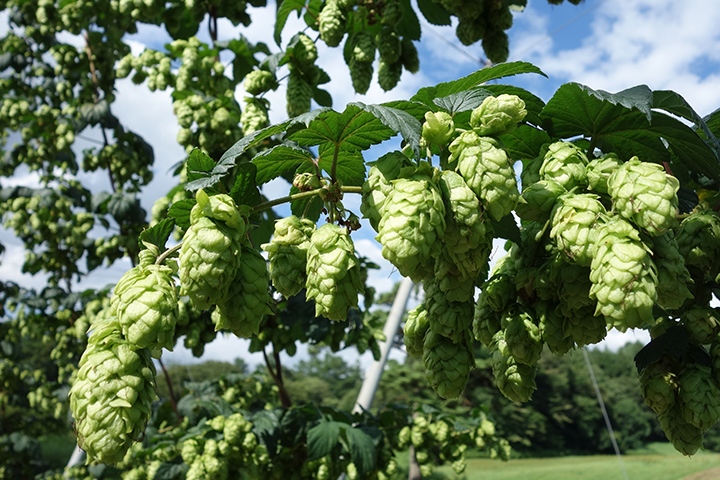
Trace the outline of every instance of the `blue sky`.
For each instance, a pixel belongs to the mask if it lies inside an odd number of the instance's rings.
[[[720,108],[720,5],[710,0],[587,0],[576,6],[566,3],[557,6],[548,4],[546,0],[528,0],[526,11],[516,13],[510,34],[511,60],[527,61],[538,65],[550,78],[535,75],[511,78],[508,82],[528,89],[546,101],[562,83],[573,81],[583,83],[593,88],[616,92],[642,83],[653,89],[672,89],[684,96],[702,116]],[[383,92],[375,82],[366,95],[356,95],[348,87],[350,78],[342,57],[342,48],[329,48],[320,44],[320,62],[333,80],[326,86],[334,98],[336,111],[351,101],[374,103],[409,97],[420,87],[454,79],[471,73],[482,66],[475,60],[484,58],[481,46],[462,47],[454,35],[454,27],[431,26],[424,22],[424,35],[418,46],[421,57],[421,71],[415,75],[404,72],[400,84],[392,92]],[[112,110],[128,127],[144,136],[154,146],[156,155],[155,179],[141,198],[148,212],[154,200],[164,195],[173,183],[168,169],[185,155],[174,139],[178,131],[168,92],[151,92],[124,79],[118,83],[118,96]],[[254,42],[264,41],[274,50],[279,49],[267,35],[274,25],[274,7],[250,10],[254,22],[248,27],[234,27],[228,22],[220,24],[220,38],[227,39],[240,32]],[[382,269],[373,273],[371,280],[382,292],[400,278],[382,258],[372,230],[366,225],[354,238],[360,252],[382,265]],[[1,234],[7,248],[0,271],[3,278],[31,286],[42,286],[43,278],[20,274],[23,255],[21,244]],[[220,339],[207,348],[206,358],[232,361],[237,356],[243,356],[251,363],[260,362],[260,357],[246,355],[246,342],[232,338]],[[159,48],[170,40],[162,29],[148,26],[129,38],[136,54],[146,47]],[[93,286],[116,282],[130,264],[126,263],[94,273],[84,284]],[[285,119],[284,88],[268,96],[272,103],[271,122]],[[629,340],[648,338],[643,334],[613,332],[604,344],[612,348]],[[266,186],[265,193],[272,197],[286,194],[288,185],[278,180]],[[286,41],[303,25],[291,14],[283,36]],[[26,173],[4,184],[36,185],[37,177]],[[180,347],[166,357],[170,361],[189,361],[190,353]],[[97,188],[107,188],[102,178],[89,178]],[[359,198],[347,198],[346,207],[359,207]],[[397,148],[399,140],[390,140],[384,148]],[[99,132],[87,132],[86,137],[99,138]],[[204,24],[199,33],[208,41]],[[352,361],[358,356],[348,353],[347,358]],[[71,42],[79,41],[69,36],[64,40]],[[79,150],[92,145],[78,144]],[[6,17],[0,17],[0,24],[6,23]],[[238,90],[238,99],[245,93]]]

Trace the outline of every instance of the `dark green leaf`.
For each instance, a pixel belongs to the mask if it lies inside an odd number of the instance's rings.
[[[143,243],[149,243],[157,246],[161,252],[165,250],[165,245],[175,226],[175,223],[172,218],[165,218],[153,226],[142,231],[140,235],[140,245],[143,249]]]
[[[685,187],[681,186],[677,193],[678,197],[679,207],[679,214],[687,214],[692,212],[692,211],[699,202],[699,199],[695,191]]]
[[[260,68],[267,70],[271,72],[275,72],[280,64],[282,60],[286,53],[276,53],[266,57],[260,64]]]
[[[251,163],[244,163],[239,165],[235,174],[235,182],[231,190],[230,195],[237,205],[244,205],[253,206],[260,202],[260,193],[256,181],[256,166]]]
[[[692,122],[696,129],[700,130],[709,143],[711,149],[713,149],[717,155],[720,155],[720,142],[717,138],[717,134],[714,134],[712,130],[705,121],[687,102],[682,96],[673,91],[653,91],[653,108],[664,110],[672,114],[688,120]]]
[[[250,231],[250,237],[253,245],[261,245],[270,241],[270,239],[274,231],[274,225],[276,217],[272,209],[268,209],[257,213],[251,219],[255,226]]]
[[[256,180],[257,185],[261,185],[281,175],[288,170],[297,168],[302,163],[312,161],[312,154],[308,149],[301,148],[289,143],[284,143],[262,152],[254,157],[252,162],[257,168]]]
[[[319,106],[331,108],[332,106],[332,98],[329,92],[326,91],[326,90],[315,87],[313,87],[313,98]]]
[[[635,357],[635,361],[638,373],[641,373],[646,367],[658,360],[666,353],[671,355],[679,360],[686,352],[690,344],[690,335],[684,326],[671,326],[667,331],[655,338],[638,352]]]
[[[260,410],[252,415],[249,419],[253,424],[253,432],[259,437],[260,441],[266,448],[270,456],[273,457],[277,454],[277,445],[279,438],[279,418],[276,411],[268,410]]]
[[[141,207],[139,200],[135,194],[128,194],[121,192],[116,192],[109,200],[107,206],[108,212],[119,224],[132,223],[144,223],[146,211]]]
[[[369,105],[359,102],[354,102],[348,105],[353,105],[371,113],[385,125],[397,133],[401,134],[408,145],[416,152],[416,156],[419,156],[419,148],[422,125],[414,116],[402,110],[387,106],[379,105]]]
[[[188,158],[187,163],[187,170],[188,182],[189,182],[208,177],[215,166],[215,163],[212,159],[199,149],[194,149]]]
[[[92,196],[91,203],[91,211],[97,213],[102,213],[106,212],[107,203],[111,197],[110,193],[104,191],[96,193]]]
[[[425,18],[432,25],[444,26],[451,25],[451,14],[439,3],[432,0],[417,0],[418,7]]]
[[[373,440],[367,433],[360,429],[347,426],[345,430],[348,440],[351,459],[358,469],[358,474],[362,477],[375,468],[376,462],[376,452],[374,447]]]
[[[354,151],[350,152],[344,151],[340,151],[337,158],[336,171],[337,178],[344,186],[361,186],[365,180],[365,166],[363,157],[361,153]],[[324,170],[329,173],[331,172],[333,157],[330,155],[322,155],[319,160],[318,164]]]
[[[307,434],[308,456],[310,460],[315,460],[323,457],[331,452],[334,446],[338,443],[340,428],[340,423],[332,421],[321,421],[319,424],[309,430]]]
[[[106,119],[110,114],[109,105],[106,100],[102,100],[97,103],[86,103],[80,107],[79,112],[86,125],[94,126]]]
[[[183,463],[178,464],[174,464],[163,462],[157,470],[152,480],[175,480],[179,478],[185,478],[184,475],[189,469],[189,466]]]
[[[193,199],[183,199],[172,204],[168,211],[168,215],[175,220],[176,225],[182,229],[187,229],[190,225],[190,213],[193,207],[197,202]]]
[[[404,111],[415,117],[418,121],[423,122],[425,113],[432,110],[432,109],[423,103],[414,101],[402,101],[395,101],[389,102],[382,104],[384,106]]]
[[[508,214],[499,221],[497,221],[490,219],[492,225],[495,233],[498,237],[507,239],[519,245],[522,245],[521,233],[513,215],[512,214]]]
[[[282,0],[276,14],[276,21],[274,31],[274,39],[277,45],[281,47],[281,35],[289,15],[293,11],[301,11],[305,5],[305,0]]]
[[[167,18],[172,18],[172,21],[165,21],[165,26],[169,34],[174,40],[183,39],[188,39],[196,34],[200,26],[199,22],[195,17],[191,9],[187,9],[183,4],[175,4],[164,12]]]
[[[452,114],[465,111],[472,110],[480,105],[486,97],[494,95],[493,93],[483,88],[477,88],[475,89],[467,90],[449,95],[444,97],[434,99],[433,101],[436,105]]]
[[[703,118],[704,121],[708,127],[715,137],[720,137],[720,108]]]
[[[510,133],[502,136],[500,138],[509,156],[514,160],[522,160],[536,158],[543,144],[551,142],[550,136],[544,131],[536,128],[530,125],[521,125]]]
[[[434,99],[465,91],[489,81],[510,76],[527,73],[534,73],[546,76],[538,67],[526,62],[512,62],[501,64],[486,68],[481,69],[463,78],[449,82],[439,84],[435,86],[421,88],[410,100],[424,103],[432,108]]]
[[[420,23],[414,8],[411,4],[410,0],[400,0],[402,7],[403,14],[397,26],[397,33],[402,37],[406,37],[412,40],[420,40],[421,36],[421,28]]]

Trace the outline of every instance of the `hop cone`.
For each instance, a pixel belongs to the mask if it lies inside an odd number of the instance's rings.
[[[558,252],[550,257],[541,267],[541,279],[534,282],[538,296],[546,300],[557,301],[557,307],[563,315],[570,316],[582,308],[593,305],[593,300],[588,296],[592,284],[589,278],[590,269],[569,262],[566,255]]]
[[[504,313],[501,320],[501,325],[504,330],[504,339],[506,343],[508,353],[513,356],[516,361],[523,364],[531,366],[536,365],[540,358],[543,346],[541,334],[539,329],[530,313],[519,306],[513,306]]]
[[[254,70],[246,75],[245,79],[243,81],[243,87],[248,94],[256,96],[271,90],[275,90],[278,86],[275,74],[273,72],[262,70]]]
[[[349,64],[349,68],[353,87],[356,92],[362,94],[366,93],[371,83],[373,74],[373,62],[365,62],[352,59]]]
[[[423,359],[426,375],[431,385],[438,395],[445,399],[458,398],[464,390],[468,379],[470,371],[474,364],[471,350],[465,341],[456,344],[444,336],[427,331],[423,347]]]
[[[570,329],[571,336],[578,348],[589,345],[598,343],[607,337],[607,327],[606,320],[601,316],[593,316],[593,307],[586,307],[574,312],[570,315],[566,316],[568,323],[566,324]],[[561,315],[560,306],[556,310],[556,314]]]
[[[112,304],[123,336],[131,343],[139,348],[149,348],[158,357],[162,348],[172,350],[176,323],[178,318],[178,295],[172,275],[172,269],[164,265],[146,264],[135,266],[123,276],[116,286],[112,299]]]
[[[690,215],[683,220],[677,235],[678,249],[688,265],[692,265],[714,278],[720,269],[720,215],[711,211],[707,212],[697,212]]]
[[[353,48],[352,51],[352,59],[357,62],[373,62],[375,59],[376,46],[373,37],[368,33],[364,32],[360,32],[355,35]]]
[[[287,298],[297,294],[304,288],[306,281],[306,263],[310,237],[315,229],[315,225],[311,220],[301,219],[293,215],[276,221],[272,242],[261,245],[262,249],[268,252],[270,278],[276,290]]]
[[[447,252],[442,252],[435,261],[434,270],[434,276],[432,282],[444,296],[447,301],[454,302],[464,302],[473,301],[474,297],[475,287],[474,279],[464,276],[458,267],[452,260]]]
[[[266,100],[258,98],[246,97],[245,100],[245,107],[241,114],[240,121],[245,135],[249,135],[268,126],[269,124],[269,120]]]
[[[297,40],[292,50],[293,58],[302,69],[309,69],[317,59],[318,55],[317,47],[316,46],[312,39],[303,33],[298,33]]]
[[[687,286],[693,282],[684,260],[678,249],[678,243],[668,232],[666,234],[653,238],[653,249],[654,255],[653,259],[657,267],[658,274],[657,297],[657,302],[661,307],[671,309],[680,308],[687,299],[694,298]]]
[[[675,404],[678,388],[676,375],[671,370],[667,362],[660,360],[647,366],[641,373],[639,377],[643,395],[645,401],[652,409],[659,416],[668,412]]]
[[[360,275],[360,264],[356,257],[353,243],[346,228],[331,224],[324,224],[312,234],[307,254],[307,289],[306,298],[315,300],[316,310],[316,317],[321,315],[331,320],[345,320],[350,307],[358,307],[358,293],[363,293],[363,285]]]
[[[76,379],[70,391],[70,407],[74,417],[79,446],[87,453],[89,463],[116,463],[122,460],[130,446],[141,437],[150,416],[152,402],[156,399],[154,378],[155,370],[148,349],[139,349],[127,341],[122,339],[115,319],[111,318],[96,326],[89,339],[87,348],[81,358]]]
[[[397,151],[393,151],[381,157],[374,162],[370,162],[371,167],[368,173],[367,179],[362,188],[362,193],[363,197],[360,209],[363,214],[370,222],[373,228],[378,231],[384,203],[388,195],[392,192],[393,188],[391,181],[403,177],[403,171],[409,172],[414,168],[409,165],[409,159],[403,154]]]
[[[703,435],[703,430],[691,424],[685,420],[681,409],[679,405],[675,406],[659,417],[660,424],[668,439],[673,444],[674,448],[685,455],[690,456],[695,454],[702,445]]]
[[[686,422],[704,431],[714,425],[720,417],[720,390],[713,376],[711,367],[695,363],[691,363],[683,367],[677,378],[679,398],[681,402],[679,406]]]
[[[511,304],[515,302],[517,296],[517,292],[514,279],[512,275],[501,270],[491,276],[489,280],[483,284],[481,288],[484,293],[486,303],[495,311],[505,311]]]
[[[425,113],[425,120],[422,127],[422,137],[428,144],[441,145],[446,145],[452,138],[455,132],[454,123],[451,116],[446,112],[441,111],[437,112],[429,111]]]
[[[588,183],[586,171],[588,160],[586,156],[580,148],[571,143],[562,141],[553,143],[547,146],[547,150],[543,158],[543,162],[539,171],[541,179],[551,179],[556,181],[569,191],[576,187],[585,188]]]
[[[588,181],[588,186],[590,189],[603,194],[608,194],[608,180],[610,176],[622,163],[616,154],[610,153],[600,158],[596,159],[589,162],[586,168],[586,172]]]
[[[320,38],[330,47],[337,47],[340,43],[345,33],[345,15],[338,5],[337,0],[328,0],[323,8],[320,12],[318,18]]]
[[[538,370],[537,365],[532,366],[519,363],[509,352],[503,336],[503,332],[499,332],[494,338],[494,346],[490,349],[493,351],[492,360],[492,371],[498,388],[505,397],[513,401],[524,402],[529,401],[536,387],[535,378]]]
[[[403,340],[406,347],[407,354],[414,357],[422,357],[424,338],[429,326],[426,308],[422,303],[408,312],[408,316],[404,326],[404,333]]]
[[[456,222],[448,221],[445,232],[444,239],[446,247],[446,252],[461,274],[465,277],[474,280],[476,284],[481,283],[486,279],[489,266],[489,257],[492,251],[493,230],[490,224],[485,222],[475,224],[474,227],[479,233],[481,227],[484,231],[484,240],[474,247],[473,235],[463,235],[461,229]]]
[[[286,93],[286,109],[289,117],[294,117],[310,111],[311,107],[311,101],[313,93],[312,88],[298,71],[292,69],[289,75]]]
[[[405,36],[402,40],[401,62],[406,70],[412,73],[417,73],[419,70],[419,59],[418,52],[411,39]]]
[[[468,249],[477,247],[486,237],[486,227],[482,217],[480,203],[477,197],[460,175],[452,171],[442,171],[440,178],[439,185],[444,199],[449,220],[448,225],[452,223],[457,227],[459,234],[467,238]]]
[[[247,245],[242,247],[242,260],[235,277],[228,290],[228,296],[218,306],[213,315],[216,330],[228,330],[240,337],[248,338],[258,333],[260,324],[264,316],[271,313],[269,305],[271,298],[269,291],[269,278],[266,261],[257,251]]]
[[[472,326],[474,338],[488,347],[492,346],[494,336],[501,330],[501,313],[496,311],[490,307],[486,300],[484,291],[480,293],[475,309]]]
[[[488,59],[495,64],[507,61],[509,54],[509,39],[507,34],[502,30],[493,29],[486,32],[482,41],[482,46]]]
[[[514,171],[505,151],[497,147],[495,142],[488,138],[482,138],[471,132],[466,132],[459,137],[450,145],[451,159],[457,158],[457,169],[473,192],[482,200],[485,209],[494,220],[498,221],[513,210],[517,204],[519,195]]]
[[[464,46],[469,46],[482,39],[485,34],[485,22],[483,17],[473,19],[466,17],[460,17],[456,29],[456,36]]]
[[[717,337],[720,332],[720,315],[717,309],[706,306],[699,306],[683,311],[681,319],[685,329],[689,332],[691,341],[699,345],[710,345]]]
[[[200,309],[206,309],[215,304],[226,295],[227,287],[233,277],[239,263],[240,240],[244,237],[247,228],[231,197],[223,194],[210,197],[199,189],[196,195],[197,203],[192,209],[190,217],[191,224],[184,236],[179,256],[179,275],[183,291],[189,296],[195,306]]]
[[[611,195],[615,211],[653,236],[660,235],[677,224],[678,204],[677,192],[679,188],[679,181],[674,177],[666,174],[662,166],[654,163],[641,162],[636,156],[614,170],[608,181],[608,193]]]
[[[397,33],[393,27],[384,26],[376,36],[376,43],[379,54],[382,60],[388,64],[394,64],[400,59],[401,49],[401,41]]]
[[[570,193],[560,196],[551,214],[552,224],[550,236],[555,242],[558,248],[577,264],[583,266],[591,266],[595,253],[595,243],[597,230],[595,226],[602,213],[605,213],[605,208],[594,194],[574,194]]]
[[[553,180],[539,180],[528,187],[524,190],[516,208],[516,212],[521,219],[528,221],[544,221],[548,219],[558,198],[566,191],[564,187]]]
[[[428,175],[417,174],[409,179],[399,179],[393,182],[393,189],[386,199],[383,208],[384,213],[379,224],[379,233],[376,239],[383,245],[382,255],[397,267],[401,275],[411,277],[415,282],[422,279],[417,267],[422,266],[431,254],[439,251],[445,227],[445,208],[440,193]]]
[[[538,316],[540,333],[543,342],[547,344],[551,352],[557,356],[562,356],[572,349],[575,345],[572,335],[572,326],[567,318],[557,313],[555,308],[551,306],[548,302],[537,302],[535,308]]]
[[[424,282],[425,296],[425,305],[430,329],[433,333],[445,336],[454,343],[458,343],[462,341],[465,332],[470,328],[473,318],[474,303],[471,295],[470,300],[460,301],[450,301],[446,292],[443,292],[437,282],[433,280]]]
[[[515,95],[502,94],[497,96],[490,96],[485,99],[482,104],[473,110],[471,115],[470,124],[477,134],[481,136],[500,136],[512,132],[527,114],[524,101]]]
[[[636,328],[653,322],[652,309],[657,297],[656,290],[657,279],[656,268],[650,257],[647,247],[641,241],[638,233],[629,222],[616,217],[598,227],[596,256],[592,260],[590,279],[593,284],[590,290],[591,297],[597,301],[596,314],[603,314],[608,324],[623,332],[628,328]]]
[[[393,63],[389,63],[385,60],[381,58],[378,65],[378,83],[384,91],[389,91],[395,88],[401,77],[402,73],[402,63],[398,61]]]

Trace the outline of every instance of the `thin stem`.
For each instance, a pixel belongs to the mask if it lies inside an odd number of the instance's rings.
[[[594,158],[594,150],[596,146],[597,142],[597,141],[596,137],[592,137],[588,148],[587,155],[588,158]]]
[[[306,192],[302,192],[262,203],[252,208],[250,212],[252,214],[281,204],[286,203],[304,198],[311,197],[320,194],[322,191],[322,189],[316,189]]]
[[[331,169],[331,179],[333,183],[336,181],[337,163],[338,160],[340,147],[339,144],[336,144],[333,156],[332,164]]]
[[[158,265],[162,264],[167,258],[175,252],[180,250],[182,246],[182,242],[180,242],[180,243],[166,250],[156,258],[155,264]]]
[[[263,349],[263,356],[269,373],[278,387],[281,404],[284,408],[290,408],[292,405],[292,401],[283,383],[279,355],[277,352],[273,352],[277,367],[277,373],[272,369],[270,361],[264,348]]]
[[[172,382],[168,372],[163,363],[161,359],[158,359],[158,362],[163,372],[169,392],[171,404],[178,420],[178,422],[182,421],[183,417],[179,414],[176,401]]]

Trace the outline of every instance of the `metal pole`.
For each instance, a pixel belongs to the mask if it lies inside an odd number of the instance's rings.
[[[375,360],[368,369],[360,391],[353,409],[353,413],[357,413],[365,410],[369,410],[371,406],[381,378],[393,341],[398,330],[414,283],[408,278],[404,278],[400,285],[386,322],[383,332],[386,340],[380,343],[381,356],[379,360]]]
[[[69,478],[69,473],[66,469],[79,465],[83,463],[85,459],[85,452],[76,444],[75,448],[65,468],[65,472],[63,476],[65,478]]]

